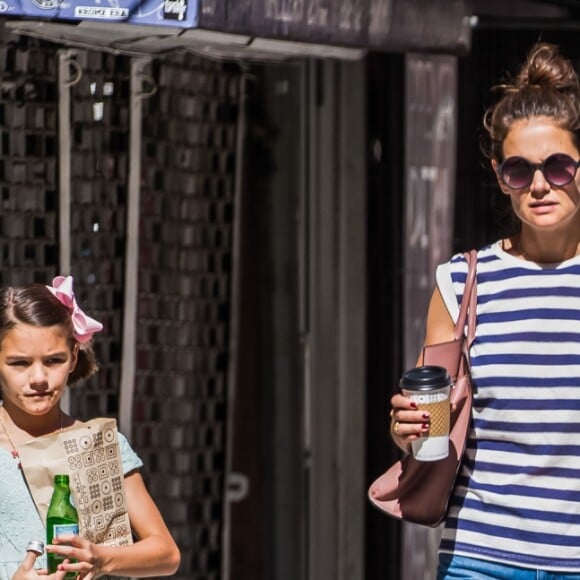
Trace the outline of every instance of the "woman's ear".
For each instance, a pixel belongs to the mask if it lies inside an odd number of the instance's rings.
[[[492,158],[491,163],[492,167],[495,174],[498,185],[503,194],[508,195],[510,194],[510,192],[501,179],[499,173],[499,164],[497,160]]]

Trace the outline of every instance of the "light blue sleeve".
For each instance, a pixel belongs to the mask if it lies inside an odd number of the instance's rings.
[[[132,448],[127,439],[123,434],[119,432],[118,435],[120,449],[122,461],[123,472],[125,476],[130,472],[139,469],[143,466],[143,462],[139,456],[135,452]]]

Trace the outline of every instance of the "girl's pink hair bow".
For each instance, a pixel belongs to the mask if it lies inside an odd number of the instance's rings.
[[[92,338],[93,334],[102,330],[104,326],[99,322],[85,314],[78,305],[75,298],[73,290],[73,276],[58,276],[53,279],[52,286],[47,285],[47,289],[71,312],[71,316],[73,328],[73,334],[77,341],[81,343],[86,343]]]

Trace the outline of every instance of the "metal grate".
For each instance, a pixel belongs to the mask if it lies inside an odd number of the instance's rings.
[[[135,396],[134,443],[148,465],[148,481],[168,520],[182,551],[182,566],[175,578],[208,580],[220,578],[222,505],[225,440],[226,375],[227,371],[229,306],[238,80],[237,74],[221,65],[184,54],[156,62],[154,72],[159,91],[144,105],[143,170],[139,280],[137,379]]]
[[[71,269],[79,302],[93,316],[104,324],[104,330],[95,342],[95,352],[101,367],[99,372],[80,388],[72,391],[71,405],[72,413],[84,419],[98,416],[116,417],[119,410],[120,357],[122,332],[124,267],[126,226],[126,195],[128,167],[129,91],[130,60],[125,57],[93,51],[76,51],[76,59],[83,73],[80,81],[71,87]]]
[[[0,99],[0,285],[16,285],[33,282],[49,283],[57,272],[58,262],[58,238],[57,149],[56,63],[55,53],[41,42],[25,39],[17,43],[0,41],[1,92]]]

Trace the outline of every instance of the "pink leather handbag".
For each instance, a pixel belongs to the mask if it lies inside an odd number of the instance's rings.
[[[450,400],[455,406],[452,411],[448,458],[430,462],[416,460],[409,454],[404,456],[373,482],[368,491],[368,497],[375,506],[389,515],[410,522],[433,527],[439,525],[446,516],[449,501],[461,463],[470,424],[472,403],[472,388],[469,367],[469,348],[475,335],[477,294],[476,287],[476,272],[477,252],[473,250],[465,254],[469,267],[464,293],[454,333],[454,341],[426,346],[423,352],[423,364],[445,367],[453,380],[454,385],[450,394]]]

